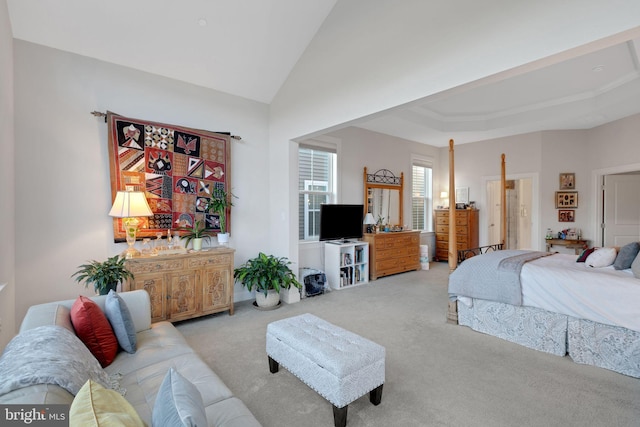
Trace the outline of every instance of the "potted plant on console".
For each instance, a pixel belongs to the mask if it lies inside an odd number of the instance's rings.
[[[203,240],[210,240],[211,233],[207,230],[206,230],[204,222],[201,220],[196,220],[192,227],[181,227],[177,229],[185,234],[181,234],[181,239],[186,240],[185,248],[187,247],[192,240],[193,242],[193,247],[194,251],[200,251],[202,247]]]
[[[78,270],[72,275],[78,283],[85,282],[85,287],[92,283],[97,294],[104,295],[108,294],[110,290],[116,290],[118,284],[123,282],[128,279],[133,279],[134,275],[126,269],[125,262],[125,258],[120,255],[116,255],[103,262],[93,260],[86,264],[80,265]]]
[[[285,257],[277,257],[260,252],[258,256],[249,260],[245,263],[234,270],[234,278],[236,282],[241,282],[249,291],[256,290],[256,306],[264,308],[275,308],[280,302],[280,293],[281,289],[288,289],[293,286],[299,289],[301,285],[297,280],[293,272],[288,266],[292,263]]]
[[[229,237],[226,227],[226,221],[227,209],[233,205],[232,198],[237,197],[230,192],[225,191],[225,189],[216,187],[213,191],[209,201],[205,208],[206,211],[218,214],[219,220],[220,231],[217,236],[219,245],[228,243]]]

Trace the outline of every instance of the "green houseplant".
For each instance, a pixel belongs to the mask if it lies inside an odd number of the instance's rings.
[[[219,217],[220,231],[218,235],[219,243],[226,243],[228,240],[228,235],[226,227],[226,219],[227,209],[233,205],[232,198],[236,196],[222,188],[215,187],[205,209],[206,211],[218,214]]]
[[[112,289],[115,291],[118,284],[128,279],[133,279],[134,275],[126,269],[125,262],[125,258],[120,255],[116,255],[103,262],[93,260],[86,264],[80,265],[77,271],[72,275],[78,283],[85,282],[85,288],[90,284],[93,284],[95,291],[101,295],[106,295]]]
[[[234,278],[236,282],[241,282],[249,291],[256,290],[256,304],[261,307],[272,307],[278,305],[280,298],[279,294],[281,289],[288,289],[292,286],[301,289],[301,285],[297,280],[295,275],[289,267],[291,263],[286,257],[277,257],[260,252],[258,256],[249,260],[240,266],[234,269]]]
[[[193,249],[197,251],[201,250],[203,240],[210,241],[211,232],[206,229],[203,220],[196,220],[192,227],[179,227],[178,230],[184,233],[179,237],[183,240],[187,240],[185,246],[186,248],[192,240],[193,242]]]

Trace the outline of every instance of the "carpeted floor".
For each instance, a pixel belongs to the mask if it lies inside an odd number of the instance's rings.
[[[431,263],[431,270],[401,274],[376,280],[369,284],[314,297],[270,311],[259,311],[248,301],[237,303],[234,316],[224,313],[176,324],[189,343],[238,397],[242,399],[264,427],[306,427],[333,426],[332,406],[286,370],[270,375],[265,350],[265,333],[268,322],[308,312],[378,343],[386,347],[386,379],[380,406],[373,406],[366,395],[349,405],[347,423],[348,427],[369,426],[392,427],[425,426],[640,426],[640,380],[603,369],[574,363],[567,357],[559,357],[532,350],[446,322],[448,266],[442,263]]]

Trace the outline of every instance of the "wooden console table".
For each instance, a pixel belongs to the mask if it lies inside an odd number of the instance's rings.
[[[198,252],[127,259],[126,266],[134,275],[134,280],[129,280],[123,284],[123,291],[143,289],[150,294],[152,322],[165,320],[173,322],[228,310],[230,315],[234,314],[233,297],[234,282],[233,277],[234,249],[218,247]]]
[[[567,248],[572,248],[575,250],[575,254],[578,255],[580,254],[582,250],[587,249],[589,240],[585,240],[581,239],[580,240],[558,239],[546,239],[546,251],[550,252],[552,247],[555,245],[559,246],[563,246]]]

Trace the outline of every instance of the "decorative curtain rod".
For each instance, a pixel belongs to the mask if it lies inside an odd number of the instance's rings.
[[[107,114],[102,112],[96,111],[95,110],[89,113],[96,117],[104,117],[104,120],[106,124],[107,122]],[[235,140],[242,140],[241,136],[235,135],[231,135],[229,134],[230,137],[231,138]],[[228,133],[224,132],[218,132],[216,133],[228,134]]]

